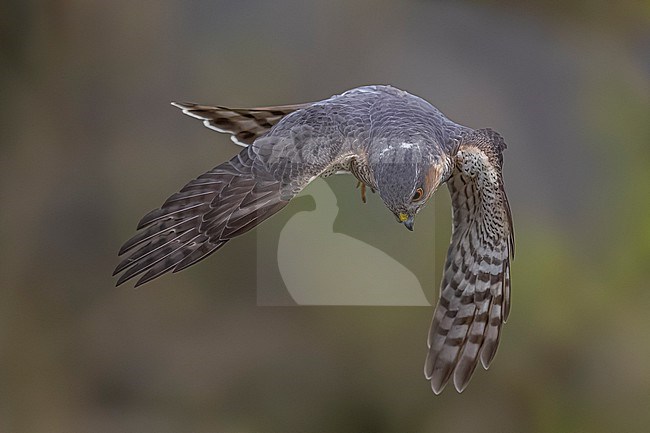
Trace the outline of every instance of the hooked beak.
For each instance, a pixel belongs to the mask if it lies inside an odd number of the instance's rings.
[[[404,225],[408,230],[413,231],[414,217],[415,216],[408,216],[408,215],[404,213],[400,213],[398,217],[399,219]]]
[[[403,222],[404,225],[408,230],[413,231],[414,217],[412,216],[410,216],[407,220]]]

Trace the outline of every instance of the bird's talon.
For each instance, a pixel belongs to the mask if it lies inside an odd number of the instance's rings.
[[[356,187],[357,188],[361,187],[361,198],[363,203],[366,203],[366,184],[360,181],[358,181]]]

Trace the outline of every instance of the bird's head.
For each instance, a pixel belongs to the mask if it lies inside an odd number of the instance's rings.
[[[399,222],[412,231],[415,216],[425,204],[441,183],[448,178],[450,167],[449,160],[443,155],[422,154],[417,148],[403,147],[399,146],[396,152],[392,152],[391,158],[385,158],[383,162],[375,169],[378,192],[384,203],[394,214]]]

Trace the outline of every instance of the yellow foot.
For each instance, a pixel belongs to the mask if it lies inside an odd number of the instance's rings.
[[[357,188],[361,187],[361,198],[363,203],[366,203],[366,184],[360,181],[358,181],[356,187]],[[371,192],[375,194],[375,190],[372,188],[370,188]]]
[[[361,188],[361,198],[363,203],[366,203],[366,185],[360,181],[358,181],[357,184],[356,188],[362,187]]]

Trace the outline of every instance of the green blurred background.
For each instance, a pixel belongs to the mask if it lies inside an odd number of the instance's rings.
[[[0,2],[0,88],[1,92],[0,225],[0,432],[220,432],[644,432],[650,431],[650,9],[649,1],[326,1],[18,1]],[[512,268],[513,308],[491,371],[479,371],[461,396],[452,389],[434,397],[422,373],[431,307],[257,307],[254,232],[244,236],[198,266],[134,290],[126,285],[116,289],[111,274],[120,244],[133,234],[137,220],[192,178],[239,151],[227,139],[182,116],[169,102],[182,100],[238,106],[281,104],[322,99],[361,84],[389,83],[426,98],[457,122],[476,127],[493,127],[506,138],[505,177],[516,224],[517,256]],[[363,224],[371,234],[398,228],[375,195],[366,206],[347,206],[339,215],[345,225]],[[447,191],[441,189],[427,221],[419,217],[418,230],[433,226],[436,232],[434,269],[441,268],[450,229]],[[417,258],[431,245],[400,229],[404,242]],[[340,194],[359,201],[350,179]],[[434,300],[437,285],[426,294]]]

